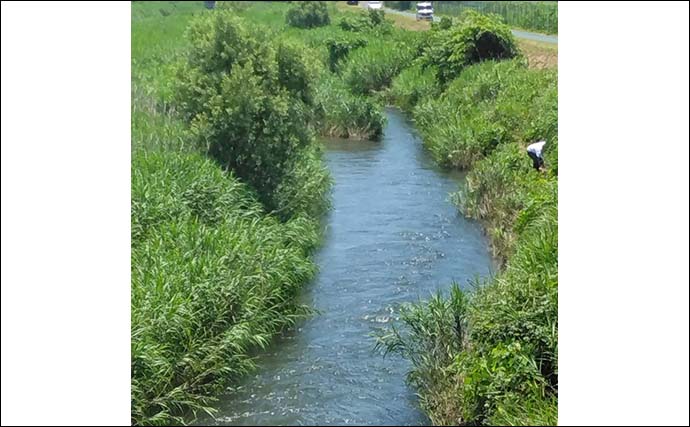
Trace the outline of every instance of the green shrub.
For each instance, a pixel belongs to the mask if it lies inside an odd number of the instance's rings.
[[[404,69],[409,66],[414,58],[414,49],[406,43],[396,43],[379,40],[371,41],[366,47],[358,49],[351,54],[343,70],[343,78],[352,92],[365,95],[373,92],[382,90],[390,85],[394,77]]]
[[[373,27],[376,27],[381,25],[385,23],[385,11],[383,10],[379,10],[371,9],[366,13],[368,13],[368,17]]]
[[[359,14],[349,15],[342,17],[339,23],[339,27],[345,31],[354,32],[361,32],[374,30],[379,34],[389,34],[392,30],[392,25],[385,20],[385,12],[382,10],[369,10],[366,15]]]
[[[330,19],[326,2],[322,1],[299,1],[289,9],[286,15],[286,21],[288,25],[300,28],[312,28],[324,26],[330,24]]]
[[[414,109],[414,117],[425,143],[437,162],[447,167],[466,169],[504,143],[514,143],[525,145],[540,139],[553,140],[557,135],[557,77],[554,71],[528,69],[522,60],[496,62],[488,61],[465,68],[440,97],[423,101]]]
[[[346,31],[355,32],[359,32],[367,30],[372,28],[372,24],[368,17],[362,15],[356,14],[358,15],[349,15],[345,16],[340,20],[338,25],[342,29]]]
[[[283,177],[292,166],[298,152],[313,143],[313,133],[311,129],[313,87],[319,72],[316,61],[309,58],[304,48],[286,40],[277,42],[246,30],[241,21],[229,13],[219,13],[197,19],[190,31],[192,46],[189,63],[180,75],[179,106],[190,117],[192,131],[198,141],[207,149],[209,154],[254,188],[265,205],[269,210],[282,208],[276,204],[277,196],[275,192]]]
[[[453,25],[453,20],[451,17],[443,16],[439,22],[432,22],[431,25],[431,30],[434,31],[442,31],[450,29]]]
[[[502,273],[484,285],[477,284],[475,291],[466,293],[453,286],[448,297],[437,295],[427,302],[404,307],[401,311],[402,326],[394,326],[379,336],[378,344],[388,352],[395,352],[410,360],[413,366],[407,378],[418,390],[421,405],[435,425],[501,425],[508,420],[521,420],[527,425],[555,425],[557,414],[558,373],[557,305],[557,236],[556,192],[547,192],[532,217],[524,224],[515,252]]]
[[[343,36],[336,38],[330,38],[326,40],[326,44],[329,54],[329,58],[328,62],[329,68],[332,72],[336,72],[340,63],[345,59],[346,59],[350,52],[358,48],[366,46],[368,42],[367,39],[360,37],[348,37]]]
[[[428,66],[432,65],[436,67],[438,80],[444,84],[454,79],[466,66],[486,60],[496,60],[512,58],[518,56],[519,52],[510,28],[501,22],[500,18],[467,10],[458,23],[446,30],[429,32],[430,39],[423,56],[423,63]]]
[[[133,157],[132,172],[132,269],[131,320],[132,424],[168,425],[185,421],[183,417],[210,410],[211,395],[220,391],[223,385],[254,367],[248,352],[254,348],[267,346],[272,334],[294,321],[296,312],[304,311],[294,303],[294,296],[300,285],[313,276],[315,268],[306,255],[317,242],[317,222],[297,219],[284,224],[266,215],[249,188],[198,154],[182,154],[164,151],[143,153],[138,151]]]
[[[423,69],[421,65],[417,64],[403,70],[400,74],[393,79],[388,96],[392,103],[406,111],[411,112],[418,102],[427,97],[435,98],[438,95],[439,89],[436,83],[435,74],[433,69]]]
[[[316,116],[321,134],[343,138],[378,140],[382,134],[386,119],[381,106],[377,104],[370,98],[363,95],[352,94],[341,80],[336,77],[323,78],[317,89],[316,102]]]

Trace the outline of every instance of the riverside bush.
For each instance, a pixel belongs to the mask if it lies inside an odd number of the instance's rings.
[[[488,61],[465,68],[440,97],[426,99],[414,108],[414,117],[426,145],[436,160],[443,166],[466,169],[504,143],[517,143],[525,145],[540,139],[551,141],[557,136],[557,79],[555,71],[543,70],[529,70],[521,59],[509,61]]]
[[[248,371],[254,365],[247,354],[253,347],[266,347],[272,334],[294,321],[293,313],[302,310],[292,302],[299,285],[313,276],[314,266],[306,256],[317,241],[317,222],[298,218],[284,224],[264,214],[251,189],[200,155],[161,151],[135,154],[132,167],[132,334],[131,354],[132,372],[132,424],[157,424],[182,423],[185,412],[207,411],[212,400],[207,396],[219,391],[225,382]]]
[[[385,20],[385,12],[382,10],[369,10],[366,15],[357,14],[355,15],[347,15],[342,17],[338,25],[342,29],[349,32],[356,32],[375,31],[378,35],[386,34],[390,34],[392,30],[392,25]]]
[[[312,28],[330,25],[330,19],[326,2],[322,1],[301,1],[296,3],[287,11],[286,18],[287,24],[294,27],[303,28]]]
[[[329,76],[321,80],[316,92],[316,116],[320,134],[344,138],[378,140],[382,134],[386,119],[382,107],[368,97],[350,92],[344,82],[335,76]]]
[[[524,224],[515,249],[503,272],[485,284],[477,284],[474,291],[462,291],[455,285],[447,297],[437,295],[427,302],[405,306],[401,311],[402,326],[393,328],[379,336],[379,344],[385,351],[398,353],[410,360],[414,366],[407,379],[418,389],[421,404],[435,425],[506,425],[554,425],[557,421],[557,399],[558,389],[557,288],[558,284],[556,186],[551,185]]]
[[[468,9],[456,23],[446,30],[429,31],[429,40],[423,56],[423,63],[428,66],[432,65],[436,67],[439,82],[444,84],[454,79],[467,66],[479,62],[492,59],[496,60],[512,58],[518,56],[519,52],[510,28],[501,22],[498,17],[482,14]]]
[[[308,312],[293,298],[301,285],[312,277],[316,268],[308,256],[319,241],[319,217],[329,204],[324,195],[330,182],[309,129],[313,124],[307,119],[298,126],[294,121],[313,117],[314,80],[321,64],[296,41],[274,40],[268,33],[251,34],[232,12],[204,12],[201,2],[173,5],[163,23],[158,3],[138,2],[132,5],[132,129],[131,274],[131,420],[133,425],[168,425],[190,423],[200,412],[212,412],[213,395],[253,368],[252,354],[267,345],[272,336]],[[242,154],[232,164],[216,154],[215,161],[204,155],[228,149]],[[252,163],[260,161],[262,178],[254,182],[248,174]],[[225,118],[237,119],[238,130],[233,135],[220,124]],[[287,133],[271,132],[289,120]],[[188,53],[182,67],[170,66]],[[237,80],[245,77],[249,83],[240,89]],[[258,145],[252,150],[245,142],[250,139]],[[183,29],[193,21],[186,39]],[[291,118],[292,108],[303,114]],[[211,111],[220,106],[234,111]],[[224,140],[229,135],[238,136],[236,141]],[[238,180],[238,170],[246,174]],[[275,209],[267,214],[265,206]]]
[[[415,64],[405,69],[397,76],[393,80],[388,94],[389,98],[393,104],[410,113],[416,105],[423,99],[427,97],[437,97],[439,89],[436,83],[434,69],[423,69],[421,65]]]
[[[328,63],[330,71],[334,72],[338,71],[338,67],[343,60],[346,59],[350,52],[356,49],[367,45],[368,43],[367,39],[360,37],[346,37],[333,38],[328,38],[325,42],[329,52]]]
[[[249,32],[240,20],[229,13],[220,13],[198,18],[190,29],[192,47],[188,63],[180,74],[179,106],[189,119],[194,136],[220,164],[233,170],[239,178],[250,184],[268,209],[281,209],[276,191],[287,172],[293,167],[297,154],[314,142],[312,129],[314,84],[320,72],[319,61],[308,56],[304,47],[291,41],[275,41],[256,32]]]
[[[398,43],[386,41],[372,40],[368,45],[353,52],[344,66],[342,74],[345,81],[353,93],[365,95],[388,88],[394,77],[411,64],[415,53],[413,48],[406,43]]]

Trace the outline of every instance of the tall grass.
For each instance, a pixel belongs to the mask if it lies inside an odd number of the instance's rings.
[[[422,407],[435,425],[556,425],[557,419],[558,383],[558,257],[557,184],[558,166],[557,107],[557,76],[555,71],[528,69],[524,60],[519,58],[505,61],[481,61],[476,64],[466,63],[441,79],[428,79],[429,70],[416,65],[406,69],[394,80],[388,99],[412,113],[425,145],[438,163],[445,167],[468,170],[466,184],[453,197],[464,214],[482,221],[485,225],[495,254],[501,262],[501,270],[495,277],[474,284],[465,292],[455,284],[447,296],[435,295],[428,301],[407,305],[402,312],[401,323],[379,336],[378,345],[386,353],[399,354],[413,363],[407,380],[417,389]],[[546,172],[535,172],[525,151],[526,145],[539,139],[546,139]],[[436,49],[428,40],[421,45],[423,64],[425,56],[435,58],[432,65],[444,67],[453,49]],[[422,96],[427,91],[441,96]],[[452,32],[452,28],[432,36]]]
[[[390,102],[395,105],[408,112],[412,112],[415,106],[427,98],[433,98],[439,95],[441,91],[437,84],[433,68],[424,68],[419,64],[415,64],[405,69],[397,76],[393,80],[387,95]]]
[[[407,380],[417,388],[422,406],[435,425],[555,425],[557,421],[558,373],[557,297],[558,275],[556,194],[554,190],[547,199],[536,207],[536,215],[524,224],[513,254],[502,272],[495,278],[469,292],[453,287],[448,297],[436,296],[427,302],[410,305],[403,310],[401,327],[379,337],[379,344],[386,352],[398,353],[412,362],[413,368]]]
[[[474,10],[484,13],[496,14],[502,17],[507,24],[529,30],[532,30],[549,34],[556,34],[558,31],[558,3],[555,1],[438,1],[434,3],[435,12],[439,14],[455,15],[459,15],[468,10]]]
[[[250,189],[198,154],[181,155],[175,152],[137,153],[133,159],[132,172],[132,424],[154,424],[181,423],[189,412],[210,411],[211,396],[226,382],[250,370],[254,366],[247,353],[254,347],[266,347],[272,334],[293,322],[300,309],[292,302],[299,286],[311,277],[315,268],[307,256],[318,240],[316,222],[299,218],[283,223],[266,215]]]
[[[131,408],[132,424],[151,425],[181,424],[192,420],[200,412],[213,412],[213,397],[227,383],[254,368],[250,353],[267,346],[273,335],[309,311],[296,304],[294,297],[300,286],[312,277],[316,267],[308,256],[319,241],[319,217],[329,205],[325,194],[331,181],[320,159],[320,149],[308,139],[307,144],[290,156],[271,195],[278,209],[270,214],[261,202],[263,188],[251,186],[203,154],[195,131],[182,117],[178,100],[177,73],[194,45],[183,35],[195,16],[210,16],[218,11],[205,11],[202,2],[137,2],[132,5],[132,277]],[[283,96],[297,104],[311,102],[312,93],[303,84],[293,45],[276,44],[268,66],[275,71],[273,78],[280,83]],[[215,63],[197,55],[197,59],[212,69]],[[306,121],[301,127],[315,126]]]
[[[414,110],[414,117],[424,138],[424,142],[436,160],[444,166],[465,169],[469,168],[478,160],[489,154],[499,145],[510,142],[525,144],[541,138],[555,139],[556,131],[557,80],[555,70],[529,70],[522,59],[509,61],[486,62],[466,68],[449,86],[442,96],[419,103]]]
[[[315,101],[317,122],[319,127],[319,134],[342,138],[376,140],[381,137],[386,120],[380,105],[367,96],[352,93],[341,79],[334,75],[323,78],[316,89]]]
[[[372,40],[368,45],[353,52],[343,70],[343,78],[353,93],[367,95],[387,88],[391,83],[394,77],[398,75],[402,70],[410,65],[415,56],[415,50],[407,43],[399,43],[382,40]]]

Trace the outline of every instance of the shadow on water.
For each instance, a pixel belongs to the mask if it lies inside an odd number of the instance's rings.
[[[398,110],[387,110],[388,122],[382,142],[327,141],[326,159],[335,183],[332,191],[333,207],[327,217],[323,245],[315,256],[320,271],[315,280],[304,288],[301,301],[317,309],[319,314],[303,322],[276,339],[269,350],[258,357],[259,370],[221,398],[215,424],[242,425],[322,425],[326,424],[393,425],[419,425],[429,422],[417,407],[414,392],[405,383],[405,375],[410,367],[407,361],[394,357],[385,358],[373,351],[374,341],[370,334],[396,320],[400,303],[425,299],[433,292],[447,289],[452,280],[464,285],[476,277],[490,275],[492,263],[486,240],[479,225],[462,217],[448,200],[448,194],[456,190],[463,177],[441,171],[425,151],[413,128]]]

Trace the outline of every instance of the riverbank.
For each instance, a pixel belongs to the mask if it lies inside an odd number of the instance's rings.
[[[454,197],[462,213],[484,222],[495,254],[504,266],[494,279],[476,283],[476,290],[469,292],[454,287],[449,297],[437,296],[427,303],[408,306],[402,316],[403,325],[382,336],[379,343],[386,351],[400,354],[414,363],[408,379],[418,390],[422,407],[436,425],[556,425],[558,410],[558,257],[557,192],[558,178],[557,73],[549,67],[535,67],[521,59],[505,61],[488,61],[465,67],[449,81],[443,83],[415,68],[403,71],[392,83],[390,99],[408,111],[414,119],[426,145],[438,163],[446,167],[468,171],[467,182]],[[534,171],[525,152],[526,145],[537,140],[546,140],[546,171]]]
[[[214,143],[212,135],[223,131],[211,121],[207,104],[195,103],[198,115],[193,119],[188,101],[200,101],[200,96],[178,98],[189,85],[188,76],[207,79],[203,90],[208,93],[213,75],[193,72],[197,62],[189,61],[189,53],[207,58],[210,52],[193,37],[187,39],[183,34],[192,23],[199,34],[212,34],[202,2],[137,2],[132,4],[132,262],[131,325],[132,424],[164,425],[185,423],[200,413],[212,410],[215,395],[228,383],[254,369],[251,353],[267,346],[274,335],[310,311],[294,300],[299,288],[313,277],[316,269],[310,255],[320,240],[319,219],[327,207],[328,174],[321,162],[319,147],[298,114],[283,110],[282,103],[300,107],[301,101],[278,80],[272,90],[274,106],[232,117],[232,124],[270,113],[281,127],[274,129],[260,125],[235,130],[242,140],[259,131],[262,136],[254,140],[258,148],[270,138],[293,142],[289,153],[273,147],[263,152],[254,149],[246,161],[229,164],[222,156],[224,138]],[[299,57],[289,56],[294,62],[285,65],[280,58],[267,54],[262,57],[267,67],[300,67]],[[249,174],[245,172],[259,162],[270,174]],[[228,102],[247,100],[243,94],[241,98],[226,96]],[[201,114],[207,119],[205,128],[198,127]],[[251,89],[251,82],[243,78],[242,87]],[[296,90],[308,88],[309,83],[290,87]],[[242,24],[226,21],[240,31]],[[180,67],[189,67],[181,78]]]
[[[405,310],[401,318],[410,328],[381,334],[381,344],[390,351],[399,351],[413,363],[410,378],[421,396],[422,407],[435,423],[523,423],[554,420],[557,395],[557,104],[556,71],[530,69],[507,26],[472,13],[462,23],[425,32],[403,31],[377,13],[340,12],[334,5],[314,5],[314,15],[295,12],[293,22],[310,28],[285,25],[288,4],[224,2],[214,11],[203,10],[201,3],[137,2],[132,5],[133,188],[132,199],[132,422],[139,424],[182,422],[210,409],[219,390],[253,368],[250,351],[266,347],[271,338],[307,310],[295,301],[298,289],[315,274],[311,253],[320,242],[318,220],[327,208],[328,179],[314,135],[379,140],[386,122],[383,102],[393,102],[411,115],[431,155],[443,168],[468,170],[467,185],[455,196],[463,213],[486,222],[490,239],[505,268],[494,278],[468,294],[459,290]],[[503,61],[483,61],[470,55],[475,31],[492,31],[500,42],[490,53]],[[547,138],[546,173],[533,172],[523,147],[531,140]]]

